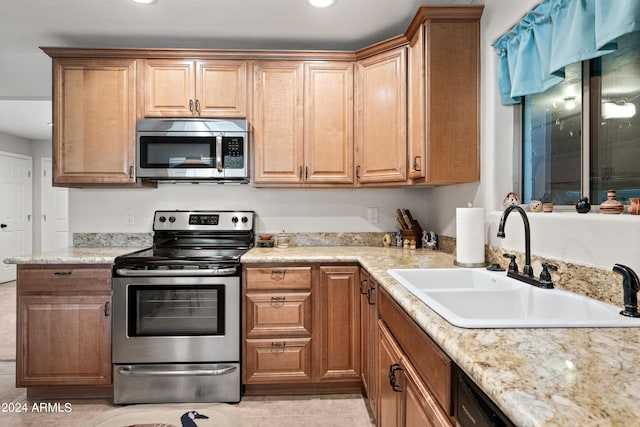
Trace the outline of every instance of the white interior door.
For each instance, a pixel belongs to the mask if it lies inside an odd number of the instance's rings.
[[[7,257],[23,255],[30,255],[32,250],[32,177],[31,173],[32,165],[32,157],[24,156],[0,151],[0,283],[15,280],[16,276],[16,270],[15,265],[4,264],[2,260]]]
[[[41,226],[41,252],[45,252],[67,247],[69,246],[68,237],[68,188],[53,187],[52,182],[52,158],[41,158],[41,216],[40,220]]]

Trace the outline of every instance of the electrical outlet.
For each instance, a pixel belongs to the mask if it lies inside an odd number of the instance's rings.
[[[135,221],[135,210],[132,208],[125,208],[124,211],[124,221],[125,225],[134,225]]]
[[[370,223],[378,223],[379,221],[379,212],[378,207],[371,207],[367,208],[367,221]]]

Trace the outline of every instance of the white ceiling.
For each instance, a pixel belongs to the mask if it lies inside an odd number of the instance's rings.
[[[319,9],[309,6],[306,0],[159,0],[153,5],[139,5],[127,0],[103,0],[99,1],[77,0],[0,0],[0,58],[21,55],[43,55],[38,46],[111,47],[225,49],[308,49],[355,50],[384,39],[400,34],[404,31],[420,5],[431,4],[462,4],[483,3],[483,0],[338,0],[329,8]],[[0,131],[29,139],[47,139],[51,137],[51,128],[45,124],[51,120],[50,93],[39,96],[0,93]],[[25,86],[25,81],[5,82],[1,86],[7,88]],[[51,68],[43,67],[40,74],[49,77]],[[0,75],[8,64],[0,62]]]

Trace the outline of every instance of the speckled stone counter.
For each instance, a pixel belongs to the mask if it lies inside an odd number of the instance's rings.
[[[359,262],[379,283],[441,347],[497,404],[518,426],[640,426],[640,328],[475,329],[466,329],[452,326],[409,292],[385,272],[390,268],[434,268],[453,267],[453,256],[440,252],[371,247],[295,247],[286,249],[254,248],[242,257],[242,263],[319,262]]]
[[[31,255],[11,257],[4,259],[4,263],[9,264],[112,264],[116,257],[142,249],[144,247],[114,247],[108,246],[106,247],[71,247],[49,252]]]

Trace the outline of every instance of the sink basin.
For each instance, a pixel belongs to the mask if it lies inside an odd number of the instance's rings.
[[[581,295],[558,289],[541,289],[508,277],[505,272],[491,272],[484,269],[397,269],[386,271],[418,298],[453,325],[466,328],[523,328],[548,327],[640,327],[640,319],[626,317],[619,314],[622,308]]]

